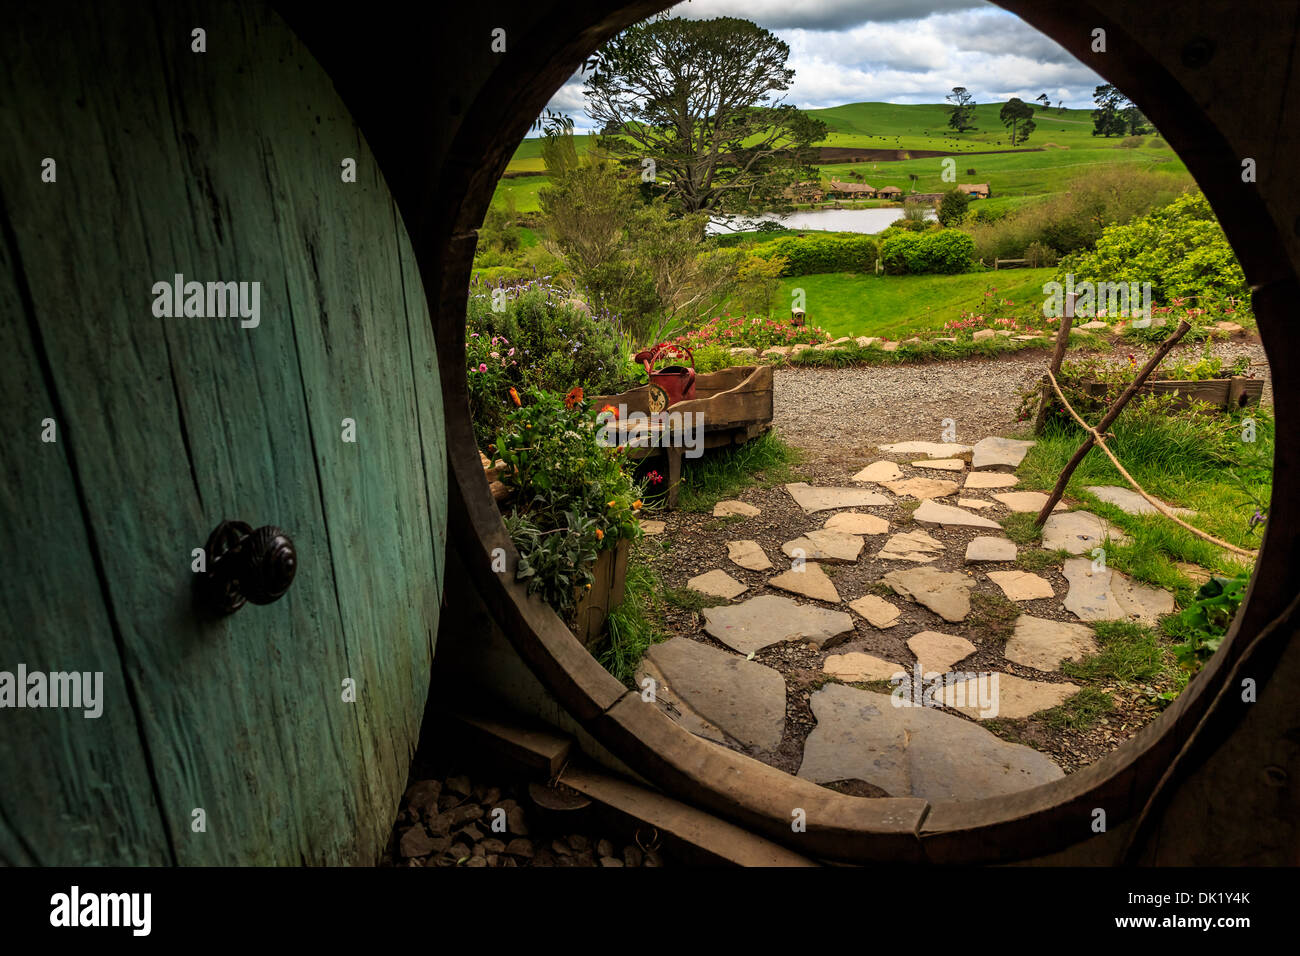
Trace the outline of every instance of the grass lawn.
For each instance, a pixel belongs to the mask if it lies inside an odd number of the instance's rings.
[[[889,276],[845,273],[809,275],[781,279],[774,314],[784,314],[782,308],[797,287],[805,291],[808,324],[819,326],[836,336],[879,336],[897,339],[925,330],[939,328],[947,321],[959,318],[962,311],[981,308],[987,289],[996,288],[1000,297],[1009,298],[1016,306],[1043,299],[1042,287],[1056,270],[1049,268],[1013,269],[953,275]]]
[[[1272,415],[1268,410],[1250,409],[1230,415],[1215,414],[1159,413],[1154,406],[1151,410],[1127,409],[1110,429],[1115,437],[1107,444],[1144,489],[1169,504],[1193,509],[1197,515],[1183,517],[1190,524],[1236,546],[1254,550],[1259,545],[1260,533],[1248,530],[1255,507],[1250,496],[1266,502],[1270,497],[1273,447]],[[1191,583],[1174,565],[1175,560],[1234,575],[1251,563],[1181,528],[1162,515],[1134,516],[1101,501],[1085,489],[1092,484],[1130,487],[1102,452],[1093,448],[1072,476],[1065,494],[1122,529],[1133,541],[1107,549],[1107,564],[1138,579],[1175,591],[1182,606],[1190,599]],[[1022,489],[1049,491],[1084,435],[1077,427],[1048,426],[1018,469]],[[1256,441],[1249,445],[1241,441],[1243,418],[1256,420]]]

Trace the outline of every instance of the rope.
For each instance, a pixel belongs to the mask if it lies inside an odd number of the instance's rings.
[[[1241,548],[1215,537],[1183,521],[1162,502],[1145,491],[1123,466],[1107,446],[1103,437],[1096,429],[1086,423],[1072,407],[1064,395],[1054,375],[1049,368],[1047,375],[1056,394],[1075,421],[1092,436],[1094,442],[1106,455],[1125,480],[1146,500],[1162,514],[1180,526],[1201,538],[1227,550],[1253,559],[1257,556],[1257,552]]]

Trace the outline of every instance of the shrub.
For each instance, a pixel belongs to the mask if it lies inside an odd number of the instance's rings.
[[[570,298],[567,291],[537,279],[526,283],[493,287],[481,281],[471,286],[467,322],[467,364],[471,409],[480,446],[489,440],[509,407],[508,389],[548,388],[565,391],[578,385],[591,394],[616,393],[634,374],[627,357],[628,348],[614,318],[591,314],[582,304]],[[505,308],[499,313],[492,309],[494,293]]]
[[[964,232],[954,229],[942,229],[919,234],[895,232],[881,243],[880,256],[886,272],[893,274],[921,274],[932,273],[953,274],[965,271],[970,267],[974,243]]]
[[[838,272],[868,272],[873,270],[877,252],[877,242],[870,236],[803,235],[799,236],[784,236],[755,246],[750,249],[750,255],[766,259],[785,258],[787,262],[780,275],[791,276]]]
[[[639,536],[638,510],[641,506],[642,489],[632,480],[624,450],[606,439],[603,425],[611,420],[609,411],[593,413],[578,388],[564,396],[546,390],[530,389],[519,405],[506,415],[497,434],[495,455],[506,463],[499,479],[512,491],[514,504],[506,524],[520,556],[516,578],[528,581],[528,593],[540,593],[557,611],[566,612],[576,606],[576,592],[591,586],[593,562],[600,551],[617,546],[618,541]]]
[[[1132,149],[1141,147],[1145,141],[1144,137],[1135,135],[1122,138],[1118,145],[1122,148]]]
[[[1057,264],[1059,257],[1056,250],[1042,242],[1035,240],[1025,248],[1023,257],[1026,261],[1026,265],[1031,268],[1053,266]]]
[[[952,188],[945,192],[940,201],[937,213],[938,221],[945,227],[954,226],[964,218],[970,202],[970,197],[956,188]]]
[[[1203,194],[1198,191],[1184,195],[1158,209],[1127,224],[1107,226],[1093,249],[1061,259],[1055,278],[1062,282],[1067,274],[1073,274],[1074,281],[1151,282],[1153,299],[1164,301],[1197,297],[1202,307],[1214,306],[1229,297],[1246,298],[1249,290],[1243,272],[1222,229]]]
[[[1043,243],[1063,255],[1090,248],[1109,224],[1128,222],[1172,201],[1181,192],[1194,186],[1190,177],[1130,169],[1103,170],[1072,181],[1066,189],[1044,200],[1018,207],[990,222],[978,208],[962,228],[975,240],[975,256],[984,259],[1024,257],[1024,251],[1034,240]]]

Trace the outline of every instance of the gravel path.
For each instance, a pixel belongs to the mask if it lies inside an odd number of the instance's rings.
[[[844,466],[873,457],[878,443],[908,440],[941,441],[945,419],[952,419],[956,427],[955,441],[965,443],[991,435],[1009,435],[1021,427],[1016,416],[1024,393],[1041,378],[1050,355],[1046,350],[1029,350],[999,359],[840,368],[776,368],[774,425],[786,440],[808,452],[808,460]],[[1212,352],[1229,362],[1244,353],[1255,363],[1266,363],[1263,348],[1257,341],[1216,342]],[[1142,363],[1150,351],[1120,344],[1109,354],[1113,361],[1126,362],[1130,352]],[[1203,344],[1178,347],[1166,362],[1194,360],[1200,356]],[[1271,377],[1265,364],[1252,370],[1266,378],[1263,402],[1272,405]]]

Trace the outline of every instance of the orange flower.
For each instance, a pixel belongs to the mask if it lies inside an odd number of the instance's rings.
[[[509,396],[516,407],[521,407],[521,402],[520,397],[517,391],[513,386],[509,390]]]
[[[600,409],[600,413],[610,412],[616,420],[618,417],[618,411],[614,406],[607,404]]]
[[[616,500],[612,500],[608,502],[607,503],[607,507],[612,508],[616,506],[617,502]]]
[[[577,404],[583,400],[583,389],[580,387],[575,387],[566,394],[564,401],[565,406],[568,410],[574,408]]]
[[[642,502],[639,498],[638,500],[634,501],[632,507],[635,510],[639,510],[642,506]]]
[[[603,530],[597,528],[595,531],[596,536],[598,541],[603,540],[604,534]]]

